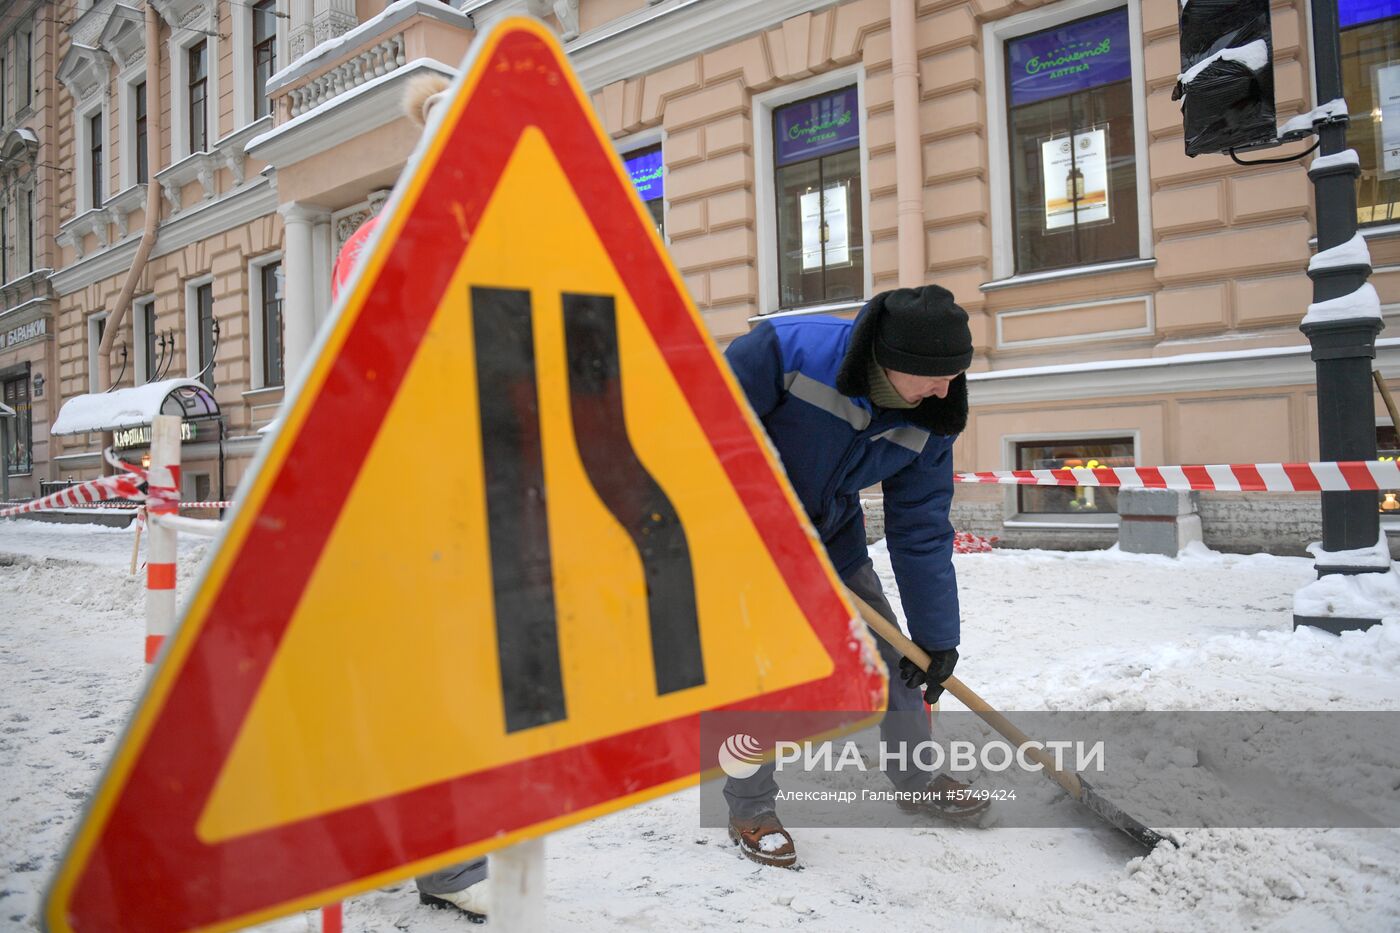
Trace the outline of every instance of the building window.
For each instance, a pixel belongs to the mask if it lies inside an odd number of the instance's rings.
[[[623,155],[624,165],[639,196],[647,209],[659,234],[664,235],[664,171],[661,146],[658,144]]]
[[[284,382],[283,363],[283,331],[281,281],[281,262],[274,262],[259,267],[262,334],[263,387],[281,386]]]
[[[4,404],[16,412],[16,417],[9,420],[6,434],[8,471],[10,475],[24,475],[32,472],[32,416],[29,392],[29,377],[27,373],[18,377],[5,380],[0,388],[0,397]]]
[[[107,311],[91,314],[87,319],[88,359],[88,391],[95,393],[107,388],[99,384],[99,355],[100,345],[104,335]]]
[[[1338,0],[1343,88],[1350,112],[1347,133],[1348,146],[1358,152],[1360,167],[1357,196],[1358,224],[1390,223],[1400,219],[1400,125],[1400,3],[1371,0]]]
[[[0,54],[0,124],[6,122],[8,111],[8,97],[7,92],[8,82],[7,57]]]
[[[35,191],[32,186],[22,192],[19,203],[21,213],[17,220],[17,240],[23,252],[18,265],[21,274],[28,274],[34,272],[35,252],[35,233],[34,228],[35,206]]]
[[[30,105],[32,98],[33,81],[32,68],[32,33],[26,29],[16,33],[15,72],[16,103],[18,108],[22,109]]]
[[[148,179],[147,130],[147,106],[146,81],[140,81],[132,86],[133,101],[136,180],[137,185],[147,183]]]
[[[1395,426],[1386,424],[1376,426],[1377,459],[1383,461],[1393,461],[1400,457],[1400,434]],[[1379,507],[1382,515],[1400,516],[1400,489],[1379,492]]]
[[[135,335],[136,351],[135,376],[137,384],[143,384],[153,380],[157,374],[158,357],[157,352],[157,325],[154,299],[148,299],[135,305]]]
[[[774,109],[773,114],[774,177],[777,200],[779,307],[787,308],[860,298],[864,292],[864,271],[859,104],[856,86],[851,86]]]
[[[9,212],[5,204],[0,204],[0,283],[9,282],[9,266],[10,238],[8,229]]]
[[[1129,437],[1116,438],[1018,442],[1015,449],[1016,468],[1021,470],[1042,469],[1120,467],[1134,466],[1134,441]],[[1117,514],[1117,490],[1113,488],[1042,486],[1017,486],[1017,512],[1024,514]]]
[[[206,151],[208,141],[207,130],[207,49],[206,42],[200,41],[186,50],[187,62],[188,144],[190,153]]]
[[[103,199],[103,124],[102,115],[100,111],[88,117],[88,140],[89,146],[88,165],[91,200],[90,207],[97,208],[101,206]]]
[[[274,0],[262,0],[252,7],[253,67],[253,115],[255,120],[271,113],[271,108],[267,93],[267,85],[270,78],[276,71],[276,14]]]
[[[1138,199],[1129,15],[1126,8],[1082,19],[1006,41],[1005,57],[1015,272],[1027,273],[1138,257],[1139,247]]]
[[[213,358],[215,347],[212,283],[207,283],[194,287],[190,293],[192,305],[190,309],[191,317],[195,332],[194,337],[196,377],[212,390],[215,386],[213,367],[210,363]]]

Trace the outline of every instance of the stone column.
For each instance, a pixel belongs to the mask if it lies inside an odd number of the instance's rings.
[[[327,317],[332,301],[330,287],[333,273],[334,259],[334,252],[330,214],[325,214],[316,220],[312,228],[312,262],[314,293],[314,319],[318,329]]]
[[[313,28],[315,45],[344,34],[358,25],[355,0],[314,0]]]
[[[289,385],[294,380],[308,356],[316,335],[316,302],[314,242],[313,228],[316,222],[329,216],[328,212],[316,206],[294,202],[279,207],[284,223],[284,250],[283,263],[285,290],[283,305],[284,347],[284,374]]]
[[[293,63],[316,45],[313,32],[313,19],[314,13],[312,0],[291,0],[289,42],[289,58]]]

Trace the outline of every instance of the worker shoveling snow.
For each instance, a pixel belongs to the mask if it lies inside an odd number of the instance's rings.
[[[1392,829],[1181,829],[1177,848],[1162,847],[1144,857],[1130,840],[1090,819],[1075,828],[805,829],[802,872],[766,869],[739,857],[722,830],[698,827],[698,793],[692,790],[597,820],[548,838],[549,917],[557,928],[587,930],[886,929],[957,925],[980,929],[1167,930],[1391,930],[1400,926],[1400,833]],[[1097,710],[1363,711],[1400,709],[1400,619],[1340,638],[1291,628],[1293,593],[1314,578],[1311,560],[1223,555],[1195,548],[1180,560],[1116,554],[997,551],[956,557],[964,617],[961,677],[1006,711]],[[0,678],[9,686],[0,697],[0,929],[33,929],[41,891],[141,687],[141,583],[127,573],[132,531],[11,521],[0,526]],[[345,929],[359,933],[397,928],[440,933],[464,929],[458,919],[420,907],[408,881],[346,902]],[[1190,749],[1162,747],[1155,764],[1191,771]],[[181,554],[180,581],[190,581],[206,549],[197,543]],[[878,544],[872,554],[891,594],[888,555]],[[1047,798],[1060,792],[1044,780]]]

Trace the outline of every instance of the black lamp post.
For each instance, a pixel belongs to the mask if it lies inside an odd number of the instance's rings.
[[[1379,316],[1362,313],[1352,316],[1341,314],[1303,323],[1300,328],[1310,341],[1317,374],[1320,456],[1323,461],[1375,460],[1376,450],[1372,372],[1376,336],[1384,324]],[[1318,250],[1323,251],[1350,241],[1356,235],[1356,183],[1360,165],[1345,159],[1326,159],[1347,150],[1345,114],[1325,120],[1316,127],[1320,142],[1320,160],[1308,172],[1314,184]],[[1380,535],[1378,506],[1375,492],[1321,492],[1323,547],[1329,553],[1375,547]],[[1337,0],[1312,0],[1314,55],[1319,103],[1343,97]],[[1367,263],[1309,269],[1315,304],[1353,294],[1365,285],[1372,269]],[[1365,628],[1378,623],[1379,619],[1347,617],[1316,617],[1294,613],[1294,626],[1308,625],[1334,632]],[[1388,571],[1388,567],[1367,566],[1324,558],[1317,560],[1318,576]]]

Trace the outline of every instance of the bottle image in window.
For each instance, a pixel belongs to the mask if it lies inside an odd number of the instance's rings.
[[[1066,177],[1066,188],[1068,199],[1072,202],[1078,202],[1084,199],[1085,193],[1085,181],[1083,171],[1076,165],[1071,165]]]

